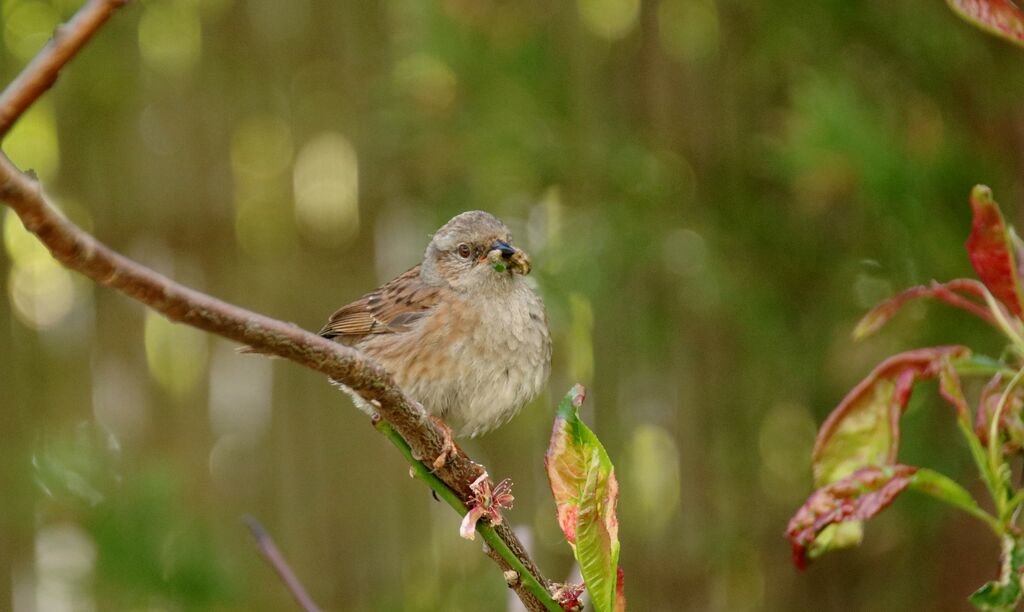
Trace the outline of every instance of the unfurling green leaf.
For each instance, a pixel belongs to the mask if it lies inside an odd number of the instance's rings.
[[[625,608],[621,575],[618,569],[619,543],[617,534],[618,526],[615,510],[618,494],[618,487],[613,466],[604,448],[594,433],[579,419],[578,410],[584,399],[585,392],[582,386],[576,385],[566,396],[559,406],[545,460],[545,465],[556,504],[559,524],[573,550],[595,609],[599,611],[617,612]]]
[[[813,462],[815,485],[821,487],[845,478],[861,467],[894,464],[899,443],[899,420],[910,396],[916,380],[936,377],[945,361],[967,357],[971,352],[964,346],[942,346],[915,350],[896,355],[884,361],[866,378],[847,394],[821,427],[814,447]]]
[[[966,21],[990,33],[1020,46],[1024,46],[1024,13],[1009,0],[947,0],[947,4]]]
[[[979,278],[994,296],[1000,300],[1016,317],[1024,317],[1024,304],[1017,267],[1018,257],[1016,247],[998,206],[992,198],[991,190],[987,187],[979,185],[972,190],[970,200],[973,214],[972,229],[966,245],[971,262]]]
[[[983,610],[1006,610],[1016,606],[1022,595],[1022,578],[1024,578],[1024,543],[1020,539],[1004,535],[1001,559],[1001,570],[999,579],[986,584],[973,594],[969,600],[976,607]]]

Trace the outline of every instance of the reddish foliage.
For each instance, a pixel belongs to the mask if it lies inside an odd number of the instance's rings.
[[[585,590],[585,584],[565,584],[559,586],[556,590],[553,595],[558,603],[565,612],[578,612],[584,608],[580,600]]]
[[[891,438],[886,449],[870,449],[881,454],[862,457],[864,465],[877,465],[895,462],[899,441],[899,419],[910,397],[914,383],[919,379],[931,378],[937,375],[945,361],[965,356],[971,352],[966,347],[954,345],[919,349],[898,354],[883,361],[875,370],[848,393],[820,428],[813,452],[813,458],[817,473],[836,435],[840,434],[845,421],[852,416],[862,415],[866,410],[879,410],[877,387],[882,382],[895,383],[887,405],[880,408],[887,411],[888,422]]]
[[[786,532],[793,548],[793,561],[798,568],[805,569],[808,563],[808,550],[822,530],[830,525],[850,521],[862,521],[870,518],[886,508],[910,483],[917,470],[914,466],[894,465],[884,467],[872,466],[864,467],[845,478],[815,491],[790,521]]]
[[[941,396],[956,409],[958,419],[963,423],[969,426],[971,419],[971,411],[964,396],[959,376],[949,359],[943,359],[941,365],[939,375],[939,388]]]
[[[626,608],[626,599],[624,593],[624,573],[620,565],[617,569],[616,592],[614,612],[624,612]]]
[[[987,187],[976,186],[971,195],[971,205],[973,213],[972,229],[966,245],[971,262],[979,278],[995,297],[999,299],[1017,317],[1024,317],[1024,301],[1021,296],[1020,283],[1018,276],[1016,252],[1010,240],[1007,228],[997,204],[991,199],[991,192]]]
[[[579,506],[574,504],[564,504],[557,507],[557,519],[568,543],[572,544],[576,544],[576,522]]]
[[[1024,44],[1024,13],[1009,0],[947,0],[948,4],[965,19],[990,32],[1018,44]]]
[[[992,324],[996,323],[993,316],[986,306],[965,297],[961,293],[968,294],[983,299],[985,288],[981,283],[972,279],[957,279],[944,283],[933,282],[928,286],[923,285],[910,288],[877,305],[864,315],[855,328],[853,335],[855,339],[860,339],[876,332],[895,315],[904,304],[914,299],[925,297],[935,298],[967,311]]]

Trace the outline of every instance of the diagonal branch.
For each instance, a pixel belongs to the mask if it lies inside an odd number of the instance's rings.
[[[66,24],[58,27],[51,39],[32,61],[4,91],[0,98],[0,139],[6,134],[21,115],[46,91],[54,84],[61,68],[70,60],[117,9],[126,4],[128,0],[91,0]]]
[[[418,404],[399,388],[387,371],[361,353],[288,324],[220,300],[180,284],[112,250],[61,215],[48,201],[37,181],[17,168],[5,154],[0,153],[0,200],[13,209],[29,232],[33,233],[57,260],[104,286],[115,289],[171,319],[252,347],[259,352],[282,357],[342,382],[375,405],[380,416],[407,442],[415,458],[439,457],[443,449],[443,435]],[[0,95],[0,137],[56,79],[58,72],[125,0],[90,0],[55,36],[40,53]],[[464,502],[472,496],[469,485],[478,475],[479,466],[461,452],[448,460],[435,475]],[[505,572],[514,566],[525,567],[542,586],[550,587],[506,522],[494,530],[512,556],[490,555]],[[524,587],[522,579],[512,586],[530,610],[552,609],[550,597],[544,602]]]

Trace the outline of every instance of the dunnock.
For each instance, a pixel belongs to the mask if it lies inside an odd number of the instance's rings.
[[[384,366],[410,396],[421,403],[429,415],[443,419],[458,436],[476,436],[504,424],[527,402],[536,397],[550,372],[551,343],[543,301],[522,278],[531,271],[528,255],[512,245],[508,228],[499,220],[487,212],[471,211],[457,215],[437,231],[428,245],[422,263],[337,311],[319,333],[323,336],[357,348]],[[356,405],[372,415],[374,409],[353,393]]]

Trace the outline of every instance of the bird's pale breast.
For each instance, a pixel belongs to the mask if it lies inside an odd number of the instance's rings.
[[[430,413],[442,417],[459,436],[476,436],[507,422],[527,402],[536,397],[549,375],[551,348],[543,302],[525,283],[517,282],[510,291],[487,297],[454,294],[443,300],[408,332],[370,337],[359,343],[359,348],[378,361],[393,374],[397,382]]]

